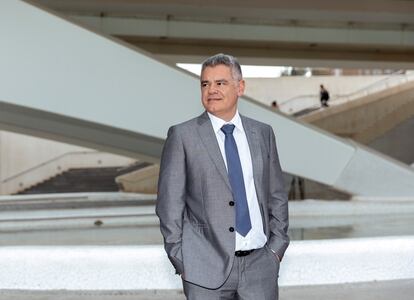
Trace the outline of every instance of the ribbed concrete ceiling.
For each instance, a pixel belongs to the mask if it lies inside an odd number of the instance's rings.
[[[414,0],[351,0],[343,1],[321,0],[293,0],[287,1],[257,0],[253,1],[241,0],[218,1],[214,0],[30,0],[36,3],[69,16],[91,28],[109,35],[113,35],[150,52],[160,59],[170,63],[181,62],[198,62],[207,56],[219,52],[229,52],[239,57],[242,63],[255,64],[275,64],[305,66],[410,69],[414,68]]]
[[[208,18],[216,20],[220,18],[242,19],[260,22],[290,21],[343,22],[350,22],[396,24],[407,26],[407,24],[414,24],[414,1],[408,0],[351,0],[343,1],[321,0],[296,0],[284,1],[262,0],[249,1],[231,0],[224,1],[212,0],[198,1],[184,0],[65,0],[35,0],[34,2],[39,3],[51,8],[62,12],[78,14],[90,14],[97,15],[101,14],[123,16],[139,15],[156,16],[165,16],[181,18]]]

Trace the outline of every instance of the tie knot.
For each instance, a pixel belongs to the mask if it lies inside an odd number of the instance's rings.
[[[230,124],[227,124],[223,125],[221,129],[222,131],[225,135],[232,134],[234,130],[235,126],[236,125]]]

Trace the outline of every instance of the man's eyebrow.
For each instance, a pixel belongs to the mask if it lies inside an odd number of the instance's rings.
[[[218,79],[213,81],[217,83],[218,82],[229,82],[229,80],[222,78],[224,79]],[[211,82],[208,80],[201,80],[200,83],[203,84]]]

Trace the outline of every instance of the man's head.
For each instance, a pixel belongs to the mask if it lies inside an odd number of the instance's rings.
[[[237,110],[237,105],[238,97],[242,96],[244,92],[245,83],[243,79],[240,65],[235,58],[229,55],[221,54],[217,54],[205,60],[202,65],[202,69],[200,78],[201,86],[201,93],[202,103],[205,109],[210,113],[218,117],[227,121],[231,120]]]

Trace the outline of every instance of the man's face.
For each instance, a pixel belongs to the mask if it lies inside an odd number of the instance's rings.
[[[235,114],[237,107],[237,103],[238,97],[243,95],[245,85],[244,80],[238,80],[234,78],[230,67],[223,65],[219,65],[212,67],[206,67],[201,74],[201,93],[202,103],[205,109],[210,113],[226,121],[230,121]]]

